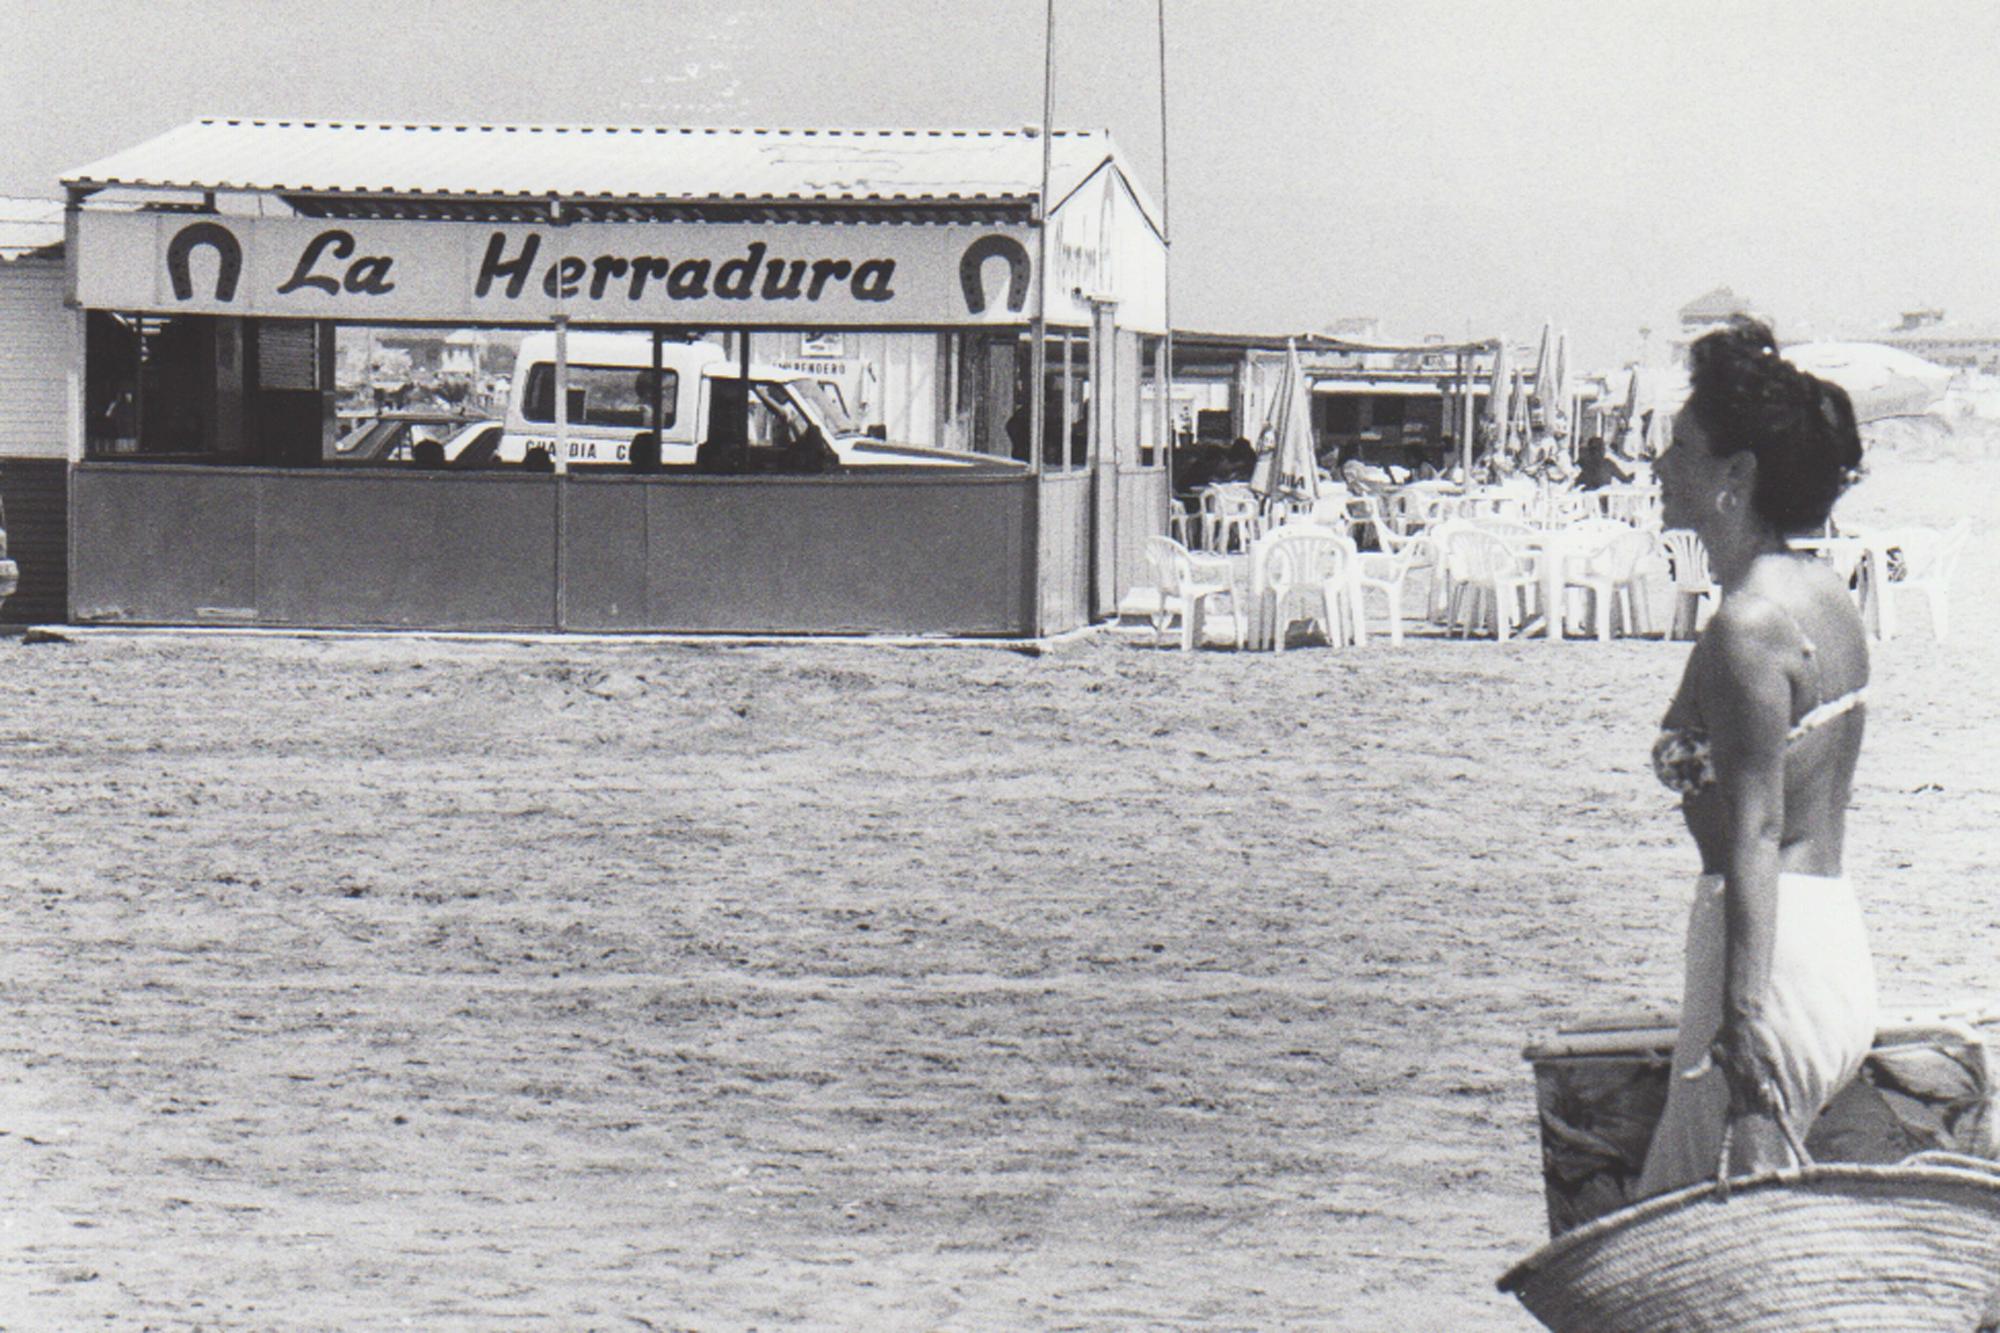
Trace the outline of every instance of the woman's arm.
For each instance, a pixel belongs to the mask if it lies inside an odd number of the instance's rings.
[[[1722,1022],[1715,1053],[1727,1072],[1738,1109],[1764,1104],[1763,1089],[1774,1054],[1763,1030],[1762,1003],[1767,990],[1775,941],[1777,889],[1784,818],[1784,770],[1791,709],[1791,684],[1785,665],[1797,654],[1797,630],[1781,608],[1766,599],[1739,596],[1725,600],[1707,629],[1708,647],[1698,685],[1716,776],[1716,798],[1724,810],[1727,845],[1724,854],[1726,943]]]

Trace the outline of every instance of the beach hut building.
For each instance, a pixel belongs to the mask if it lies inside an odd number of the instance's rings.
[[[1321,334],[1275,335],[1177,331],[1174,336],[1174,400],[1195,406],[1177,418],[1193,428],[1183,436],[1201,435],[1212,443],[1241,436],[1254,441],[1270,413],[1290,342],[1297,347],[1312,394],[1313,447],[1322,457],[1409,466],[1425,461],[1444,468],[1460,459],[1468,427],[1486,416],[1495,340],[1448,343],[1438,340],[1414,343],[1364,341]]]
[[[0,607],[0,621],[17,624],[62,620],[66,614],[66,481],[72,424],[69,387],[75,316],[66,306],[63,204],[53,200],[0,198],[0,509],[4,510],[9,556],[20,568],[19,587]]]
[[[1165,253],[1156,212],[1106,134],[1034,131],[868,131],[437,125],[212,119],[192,123],[65,175],[68,279],[74,299],[69,614],[83,622],[560,630],[1032,635],[1062,632],[1108,614],[1144,572],[1144,539],[1165,529]],[[558,465],[555,472],[339,466],[335,458],[335,345],[352,329],[538,331],[620,330],[662,343],[718,341],[733,363],[818,366],[880,434],[993,462],[992,466],[843,468],[812,475],[714,475]],[[575,385],[554,394],[556,431],[565,432]]]

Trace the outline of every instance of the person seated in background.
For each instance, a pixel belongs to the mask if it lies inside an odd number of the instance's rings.
[[[1199,441],[1186,448],[1177,448],[1171,456],[1172,489],[1178,492],[1190,492],[1199,490],[1215,481],[1226,461],[1226,452],[1222,446],[1210,441]]]
[[[1387,468],[1366,462],[1359,458],[1350,458],[1340,466],[1340,474],[1343,481],[1351,492],[1357,495],[1383,491],[1395,484],[1393,474]]]
[[[1532,493],[1535,484],[1533,478],[1525,469],[1529,455],[1525,449],[1518,452],[1501,449],[1489,454],[1489,467],[1488,484],[1497,488]]]
[[[556,470],[553,458],[548,448],[541,445],[532,445],[526,451],[523,458],[522,467],[524,471],[536,473],[552,473]]]
[[[1634,471],[1612,455],[1602,437],[1592,436],[1583,445],[1578,458],[1577,485],[1580,490],[1598,490],[1610,485],[1631,481]]]
[[[1217,470],[1213,480],[1217,482],[1249,482],[1254,475],[1258,453],[1247,437],[1238,436],[1227,449],[1221,466]]]
[[[1010,445],[1010,457],[1019,462],[1030,462],[1032,458],[1032,442],[1030,438],[1030,418],[1028,406],[1019,403],[1004,422],[1004,432]]]
[[[627,460],[630,471],[642,474],[658,473],[661,468],[661,448],[657,433],[650,431],[643,431],[636,433],[628,450]]]
[[[433,470],[445,467],[446,461],[443,443],[435,439],[424,439],[416,442],[411,448],[409,461],[411,467],[420,470]]]
[[[1540,479],[1559,487],[1568,487],[1575,479],[1575,468],[1561,439],[1553,439],[1549,452],[1543,460],[1540,472]]]

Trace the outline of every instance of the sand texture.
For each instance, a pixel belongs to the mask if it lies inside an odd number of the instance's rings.
[[[1103,635],[1037,658],[1004,651],[831,646],[761,648],[113,635],[0,645],[0,989],[0,1325],[8,1329],[1529,1329],[1493,1279],[1545,1237],[1532,1079],[1519,1048],[1566,1017],[1673,998],[1692,853],[1646,753],[1686,645],[1412,642],[1402,650],[1182,654]],[[1848,850],[1891,1007],[2000,995],[2000,702],[1996,462],[1885,460],[1845,508],[1850,520],[1974,521],[1947,644],[1932,643],[1920,604],[1881,649]]]

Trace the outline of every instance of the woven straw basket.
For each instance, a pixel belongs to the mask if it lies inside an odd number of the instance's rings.
[[[1933,1152],[1894,1165],[1820,1164],[1693,1186],[1616,1211],[1561,1236],[1507,1272],[1499,1283],[1556,1333],[1669,1333],[1848,1330],[1972,1333],[2000,1321],[2000,1166],[1977,1159]]]

